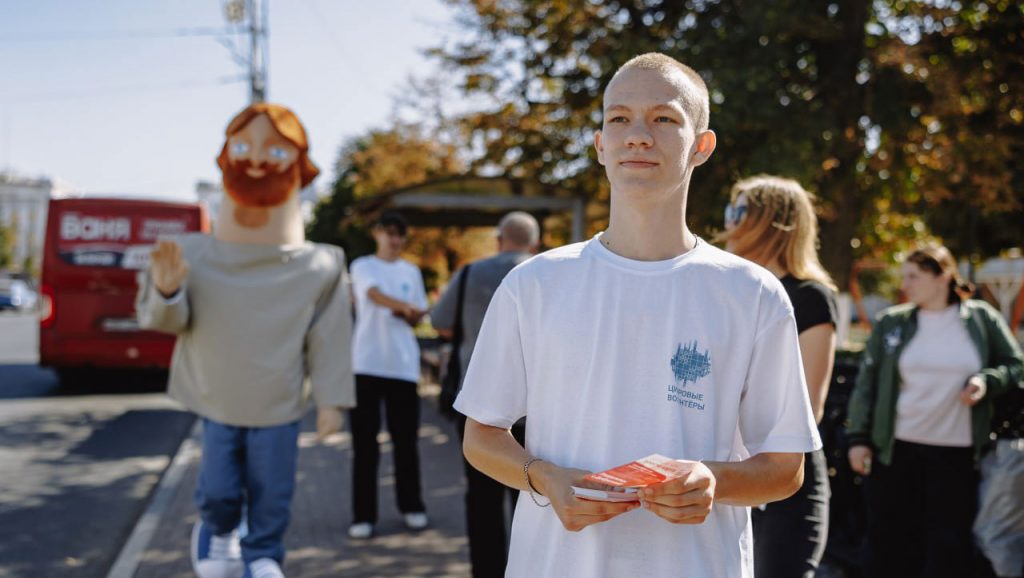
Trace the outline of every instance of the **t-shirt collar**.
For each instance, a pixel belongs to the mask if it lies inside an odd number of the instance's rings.
[[[654,261],[643,261],[626,258],[613,252],[605,246],[600,239],[604,232],[599,232],[587,244],[585,251],[592,253],[594,257],[618,267],[636,272],[651,273],[667,272],[681,267],[696,254],[701,251],[706,243],[698,236],[694,235],[696,243],[692,248],[684,253],[670,259]]]

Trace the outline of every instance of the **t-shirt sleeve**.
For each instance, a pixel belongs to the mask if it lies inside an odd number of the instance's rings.
[[[793,301],[794,306],[798,333],[802,333],[809,328],[824,324],[837,325],[838,313],[835,297],[832,291],[826,287],[816,284],[807,284],[800,288],[799,297]]]
[[[497,291],[486,312],[461,391],[454,405],[455,409],[478,422],[496,427],[509,428],[526,414],[527,396],[527,380],[517,305],[510,291],[503,284]]]
[[[370,263],[361,258],[353,261],[350,270],[353,293],[358,297],[363,296],[371,288],[379,285],[380,281],[374,276],[373,268]]]
[[[744,444],[751,455],[768,452],[803,453],[819,449],[821,443],[810,406],[793,315],[785,312],[766,324],[757,334],[740,405],[739,430]]]
[[[458,287],[461,276],[465,274],[464,268],[456,272],[451,278],[444,292],[431,310],[431,323],[436,329],[449,330],[454,329]]]

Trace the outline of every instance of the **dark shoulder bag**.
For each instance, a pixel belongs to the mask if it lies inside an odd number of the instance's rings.
[[[441,389],[439,397],[439,410],[442,415],[453,420],[459,415],[453,406],[459,392],[462,375],[462,371],[460,359],[460,350],[463,337],[463,309],[466,283],[469,275],[470,265],[466,265],[463,270],[458,283],[456,297],[456,307],[451,344],[452,346],[445,372],[441,379]]]

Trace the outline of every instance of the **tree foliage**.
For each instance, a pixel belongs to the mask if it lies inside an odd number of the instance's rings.
[[[8,269],[13,264],[14,258],[13,248],[14,238],[14,232],[12,228],[0,224],[0,270]]]
[[[374,243],[368,231],[368,223],[352,211],[355,204],[379,193],[445,176],[460,174],[464,170],[454,145],[442,144],[426,135],[415,125],[398,123],[390,129],[372,131],[351,140],[342,147],[336,167],[336,176],[331,192],[314,210],[313,220],[307,226],[307,236],[311,241],[335,244],[343,247],[349,260],[374,252]],[[415,232],[410,244],[420,250],[433,253],[442,236],[438,232],[421,231]]]
[[[794,177],[819,195],[823,262],[843,285],[856,257],[881,251],[894,221],[904,224],[898,233],[923,236],[919,215],[958,248],[988,255],[1007,245],[1022,243],[1022,228],[1000,226],[1020,221],[1023,171],[1019,157],[1024,106],[1022,83],[1022,7],[1009,1],[889,1],[837,0],[833,2],[706,0],[450,0],[464,36],[432,51],[459,80],[462,95],[493,103],[460,119],[475,155],[471,170],[556,182],[604,206],[609,191],[590,145],[601,120],[600,93],[619,65],[638,53],[664,51],[697,69],[708,83],[712,97],[711,121],[720,145],[712,161],[696,170],[689,203],[691,226],[708,235],[719,225],[728,189],[738,177],[764,172]]]

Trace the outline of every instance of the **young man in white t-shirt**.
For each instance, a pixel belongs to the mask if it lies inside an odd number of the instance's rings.
[[[603,129],[595,135],[595,148],[612,186],[609,229],[589,241],[549,251],[519,266],[506,277],[490,304],[456,408],[468,416],[464,447],[466,458],[481,471],[523,492],[517,504],[507,576],[610,577],[657,576],[752,577],[749,507],[787,497],[801,486],[804,453],[820,446],[805,387],[792,308],[780,282],[766,270],[706,244],[688,231],[684,214],[692,169],[707,161],[715,147],[715,134],[708,129],[708,92],[698,74],[666,55],[646,54],[625,63],[605,89]],[[575,498],[570,486],[586,485],[582,476],[656,453],[685,461],[690,471],[680,478],[641,490],[639,503],[606,503]],[[529,418],[525,449],[510,436],[509,427],[523,415]]]
[[[351,538],[370,538],[377,520],[377,485],[379,450],[377,438],[381,425],[381,404],[385,407],[387,424],[394,450],[396,498],[406,526],[414,531],[425,528],[428,522],[422,497],[417,443],[420,412],[417,384],[420,368],[420,352],[413,328],[424,315],[427,304],[421,273],[417,267],[399,257],[406,243],[407,223],[398,213],[383,213],[371,230],[376,244],[376,254],[355,259],[350,267],[356,311],[356,319],[353,342],[353,363],[356,382],[357,405],[350,412],[353,447],[353,521],[348,533]]]

